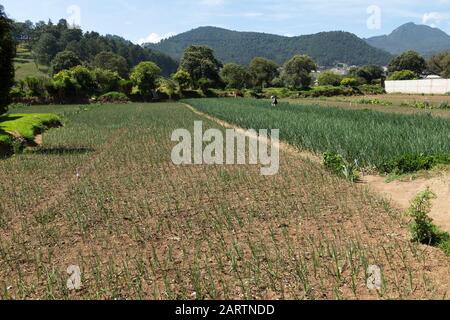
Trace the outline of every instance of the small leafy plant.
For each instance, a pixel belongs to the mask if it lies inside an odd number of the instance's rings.
[[[440,247],[446,254],[450,254],[450,236],[448,233],[441,230],[434,224],[432,219],[429,215],[432,207],[432,200],[436,198],[436,196],[428,187],[426,190],[417,195],[412,202],[408,214],[413,220],[409,227],[410,237],[411,241],[418,242],[427,245]]]
[[[356,162],[353,164],[346,161],[341,155],[334,153],[324,153],[324,166],[330,171],[342,177],[343,177],[352,182],[356,182],[359,178],[358,170],[358,166]]]

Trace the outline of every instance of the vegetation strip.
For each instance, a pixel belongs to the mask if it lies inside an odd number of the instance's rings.
[[[392,114],[363,110],[347,110],[335,108],[299,105],[281,104],[276,108],[272,108],[267,101],[258,101],[247,99],[191,99],[185,101],[200,111],[247,129],[252,128],[256,129],[267,128],[280,129],[280,138],[297,147],[317,153],[329,152],[341,155],[349,164],[356,162],[359,167],[376,168],[380,171],[389,170],[397,170],[391,166],[393,161],[401,165],[400,170],[407,171],[410,164],[404,158],[420,159],[421,155],[431,156],[444,163],[449,159],[450,143],[450,120],[420,115],[408,115]],[[412,166],[415,170],[418,166]]]

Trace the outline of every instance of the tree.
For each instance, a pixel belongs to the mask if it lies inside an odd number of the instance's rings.
[[[95,56],[93,64],[96,67],[116,72],[123,78],[127,77],[129,72],[129,68],[128,63],[125,58],[119,55],[112,52],[103,51]]]
[[[199,80],[203,78],[211,80],[214,84],[218,84],[220,81],[219,72],[222,65],[214,56],[214,53],[212,49],[206,46],[189,46],[184,52],[180,65],[181,68],[189,73],[195,85],[197,85]]]
[[[388,80],[415,80],[417,79],[417,75],[413,71],[407,70],[403,70],[401,71],[397,71],[392,73],[388,78]]]
[[[317,80],[318,80],[318,84],[321,86],[328,86],[326,85],[334,86],[338,86],[340,85],[343,78],[343,77],[337,74],[330,71],[326,71],[321,73],[320,73]]]
[[[87,68],[83,66],[79,65],[71,69],[70,69],[72,77],[78,84],[79,86],[79,95],[84,96],[92,95],[96,91],[97,87],[97,84],[94,77],[93,73]]]
[[[15,55],[15,47],[12,36],[12,22],[6,16],[3,10],[3,6],[0,5],[0,114],[4,113],[10,101],[10,90],[14,83],[14,70],[13,59]]]
[[[82,61],[80,59],[76,54],[71,51],[63,51],[58,53],[52,61],[51,64],[51,68],[52,74],[56,74],[63,70],[68,70],[72,68],[77,66],[82,65]]]
[[[317,67],[315,63],[309,56],[305,55],[297,55],[284,64],[282,75],[283,81],[287,87],[295,89],[299,89],[309,87],[312,81],[311,74],[312,71],[317,70]]]
[[[95,68],[92,72],[95,81],[97,86],[97,93],[100,95],[120,90],[122,84],[121,79],[117,72],[115,72],[108,70],[97,68]]]
[[[246,88],[250,82],[251,78],[250,74],[246,68],[237,64],[231,63],[225,65],[222,69],[220,74],[223,82],[227,85],[228,88],[241,89]]]
[[[426,62],[424,58],[418,53],[414,51],[408,51],[394,58],[390,63],[388,68],[390,73],[397,72],[395,71],[409,70],[413,72],[419,77],[426,69]]]
[[[355,76],[357,78],[365,79],[364,80],[367,84],[371,84],[375,82],[374,81],[382,78],[384,74],[384,70],[379,66],[375,65],[368,65],[353,70],[351,71],[351,75]]]
[[[176,73],[172,75],[172,79],[177,83],[180,88],[180,90],[185,90],[191,87],[192,83],[192,79],[189,73],[186,71],[182,69],[179,69]]]
[[[157,92],[160,94],[166,95],[170,100],[175,96],[177,89],[177,85],[174,80],[167,79],[161,78],[159,82]]]
[[[253,81],[253,85],[259,88],[263,88],[271,85],[274,78],[278,77],[278,65],[274,62],[270,60],[260,57],[255,57],[251,62],[249,66],[249,71]]]
[[[134,68],[129,78],[133,81],[133,83],[138,89],[141,95],[147,97],[152,95],[152,91],[156,88],[157,84],[157,80],[161,73],[161,69],[153,62],[141,62]]]
[[[56,55],[59,51],[58,42],[55,36],[49,33],[43,33],[40,37],[34,48],[34,51],[38,62],[44,65],[49,66],[51,62]]]
[[[439,75],[445,78],[450,78],[450,51],[446,51],[446,52],[439,53],[432,56],[427,62],[427,71],[430,73],[434,74]]]

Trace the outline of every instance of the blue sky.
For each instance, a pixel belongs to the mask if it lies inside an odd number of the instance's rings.
[[[9,16],[18,21],[30,20],[34,21],[51,19],[56,22],[61,18],[77,21],[85,31],[94,30],[104,34],[117,34],[137,43],[143,41],[156,42],[164,37],[186,31],[197,27],[210,25],[242,31],[254,31],[286,35],[299,35],[334,30],[350,31],[362,37],[367,37],[389,33],[401,24],[408,22],[422,23],[438,27],[450,34],[450,0],[296,0],[126,0],[0,0]]]

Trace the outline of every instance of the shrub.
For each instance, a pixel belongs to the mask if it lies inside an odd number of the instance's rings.
[[[389,101],[387,101],[376,99],[361,99],[356,102],[360,104],[376,105],[389,106],[393,105],[393,103]]]
[[[386,92],[384,88],[380,85],[371,85],[365,84],[358,87],[358,89],[364,94],[368,95],[372,95],[385,94]]]
[[[347,87],[339,86],[341,87],[325,86],[319,86],[306,91],[301,91],[299,94],[300,97],[319,97],[326,96],[324,97],[341,96],[345,96],[360,95],[361,93],[357,88]]]
[[[450,108],[449,103],[448,101],[443,101],[445,102],[441,102],[438,107],[440,109],[446,109]]]
[[[39,77],[29,76],[25,78],[24,82],[26,89],[26,94],[29,96],[38,97],[42,97],[46,96],[46,90],[45,85],[48,80],[47,78],[41,77]]]
[[[337,74],[330,71],[326,71],[321,73],[320,73],[317,79],[318,81],[319,86],[340,86],[343,77]]]
[[[283,87],[281,88],[267,88],[263,90],[264,93],[266,98],[270,98],[272,96],[276,96],[282,98],[287,98],[297,94],[297,91],[288,89],[289,88]]]
[[[356,163],[354,164],[350,164],[346,161],[344,159],[341,155],[334,153],[324,153],[324,166],[331,172],[339,176],[343,177],[352,182],[358,181],[359,176]]]
[[[388,80],[394,81],[399,80],[416,80],[417,78],[416,74],[412,71],[408,70],[404,70],[400,71],[397,71],[392,73],[388,78]]]
[[[428,188],[422,192],[412,201],[408,214],[413,220],[409,227],[411,241],[417,242],[428,245],[434,245],[438,244],[441,240],[442,234],[436,227],[433,223],[433,220],[429,216],[431,209],[431,201],[436,198],[436,195]]]
[[[428,170],[432,168],[438,164],[450,164],[450,155],[437,155],[413,154],[407,154],[395,159],[390,161],[382,166],[380,170],[387,173],[404,174],[416,172],[422,170]]]
[[[78,99],[77,95],[80,91],[80,86],[77,82],[73,77],[71,71],[67,70],[63,70],[54,76],[53,81],[47,85],[47,91],[57,100],[61,102],[70,102]]]
[[[97,99],[98,102],[101,103],[127,103],[131,100],[123,93],[119,92],[110,92],[105,94],[104,94]]]
[[[342,85],[340,86],[349,87],[356,87],[360,84],[359,82],[356,78],[350,77],[348,77],[343,79],[342,80],[340,84]]]

